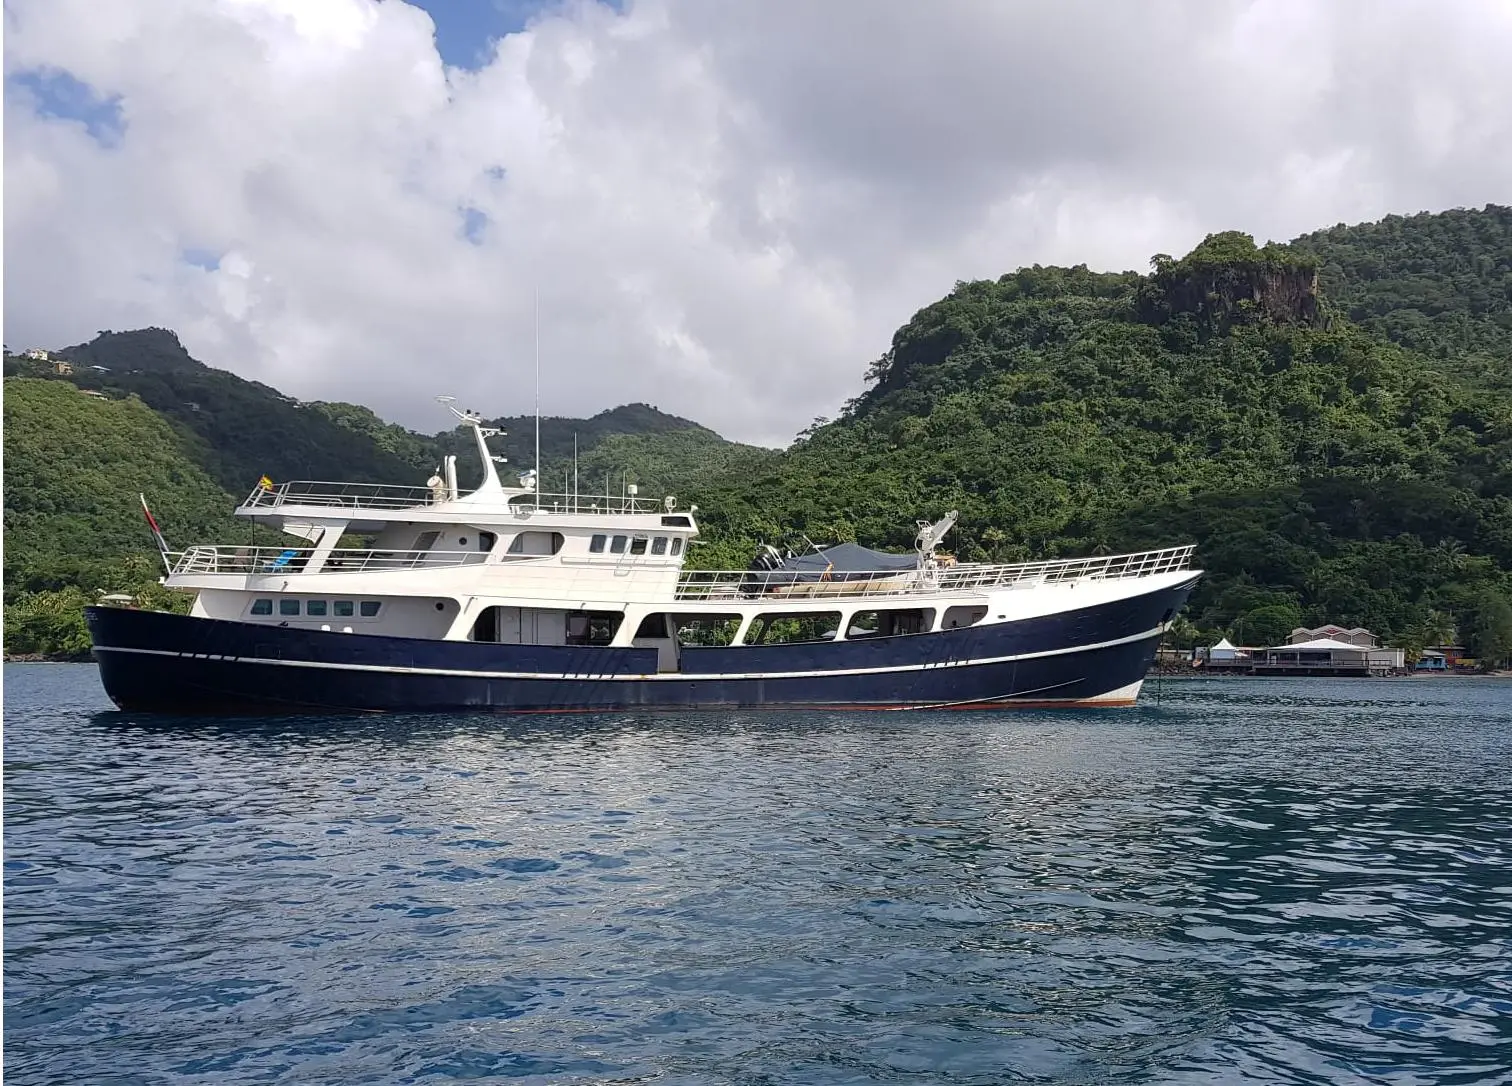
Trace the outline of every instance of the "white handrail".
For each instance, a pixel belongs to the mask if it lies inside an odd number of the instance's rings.
[[[1008,564],[928,564],[922,569],[830,573],[789,570],[680,571],[668,563],[630,563],[631,578],[615,581],[612,591],[627,602],[669,598],[682,602],[964,595],[1056,583],[1145,577],[1188,570],[1196,547],[1189,545],[1133,554]],[[315,562],[316,548],[204,546],[169,555],[173,575],[215,574],[292,576],[453,568],[488,562],[491,555],[482,552],[441,550],[332,549],[323,562]],[[513,592],[562,599],[585,593],[603,599],[605,576],[619,576],[614,564],[567,563],[551,556],[504,555],[497,558]]]
[[[275,508],[285,505],[312,505],[354,508],[405,509],[432,503],[436,500],[433,491],[426,486],[332,482],[298,480],[275,485],[270,489],[258,485],[243,502],[242,509]]]
[[[854,596],[889,596],[975,592],[1064,581],[1142,577],[1189,569],[1195,544],[1132,554],[1011,564],[928,565],[924,569],[856,572],[831,572],[786,570],[694,571],[683,574],[677,586],[678,600],[738,599],[771,596],[790,598],[820,598]]]
[[[486,552],[434,550],[398,550],[341,548],[333,549],[322,563],[311,564],[317,549],[306,547],[263,547],[197,546],[172,557],[172,575],[229,573],[255,575],[263,574],[352,573],[460,566],[484,563],[489,556]]]
[[[242,501],[242,510],[273,510],[287,505],[331,507],[356,510],[365,509],[392,510],[412,509],[451,500],[444,490],[439,493],[423,486],[297,480],[274,485],[271,489],[258,486]],[[560,513],[616,514],[667,514],[663,501],[639,496],[530,492],[511,495],[508,505],[515,510]],[[689,515],[686,511],[673,509],[672,514]]]

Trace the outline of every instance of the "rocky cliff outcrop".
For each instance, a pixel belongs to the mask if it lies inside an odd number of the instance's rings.
[[[1140,318],[1158,324],[1185,315],[1190,316],[1203,331],[1220,334],[1235,324],[1263,320],[1281,324],[1323,325],[1326,321],[1319,305],[1317,265],[1312,259],[1281,246],[1256,247],[1251,236],[1235,231],[1209,235],[1196,249],[1179,261],[1163,255],[1153,258],[1153,272],[1139,293]]]

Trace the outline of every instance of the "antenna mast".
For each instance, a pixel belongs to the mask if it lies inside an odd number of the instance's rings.
[[[540,336],[539,313],[539,289],[537,285],[535,292],[534,322],[535,332],[535,447],[534,464],[537,480],[542,480],[540,452]],[[536,488],[536,507],[540,506],[540,488],[539,483]]]

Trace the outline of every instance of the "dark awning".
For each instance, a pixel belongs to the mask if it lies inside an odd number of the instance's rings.
[[[911,571],[917,568],[917,556],[913,554],[897,554],[873,550],[854,543],[842,543],[817,552],[812,552],[787,559],[778,567],[780,571],[794,573],[793,581],[825,580],[850,580],[852,575],[878,572]],[[773,577],[770,583],[779,583],[788,579]]]

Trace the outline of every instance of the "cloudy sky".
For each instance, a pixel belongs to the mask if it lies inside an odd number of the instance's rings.
[[[445,423],[430,397],[447,392],[489,413],[528,412],[533,398],[535,302],[539,295],[543,410],[581,415],[636,399],[700,420],[735,438],[778,444],[861,389],[862,373],[912,313],[963,280],[1041,261],[1143,269],[1154,252],[1183,253],[1210,230],[1241,228],[1264,240],[1389,213],[1512,201],[1512,6],[1507,0],[1139,0],[824,0],[568,0],[4,0],[4,336],[10,347],[78,343],[104,328],[173,327],[196,357],[303,397],[353,400],[428,432]]]

